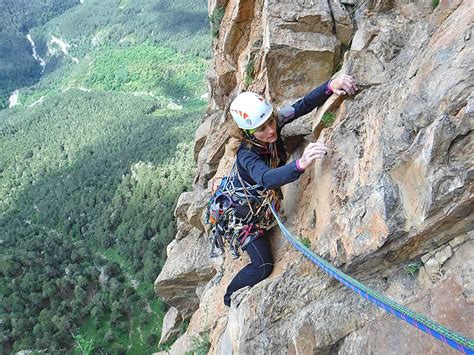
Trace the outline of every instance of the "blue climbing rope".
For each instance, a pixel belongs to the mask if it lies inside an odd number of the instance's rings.
[[[274,208],[270,206],[273,214],[283,234],[290,243],[310,260],[325,271],[327,273],[358,294],[384,310],[405,321],[409,324],[442,341],[457,350],[467,354],[474,355],[474,341],[446,328],[431,320],[383,296],[377,292],[365,286],[356,280],[345,274],[316,254],[307,247],[299,240],[292,235],[282,222]]]

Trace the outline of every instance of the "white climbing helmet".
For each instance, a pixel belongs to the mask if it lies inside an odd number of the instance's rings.
[[[272,115],[273,109],[272,105],[260,95],[253,92],[242,92],[233,101],[230,106],[230,111],[233,118],[239,128],[246,130],[256,129],[260,126]]]

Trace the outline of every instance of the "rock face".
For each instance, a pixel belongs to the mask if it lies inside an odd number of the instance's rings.
[[[353,25],[348,13],[336,0],[326,1],[286,1],[270,0],[264,7],[262,20],[263,24],[263,36],[264,64],[266,68],[267,90],[274,102],[280,102],[284,99],[293,99],[302,96],[317,83],[322,83],[328,79],[339,59],[342,44],[348,44],[352,35]]]
[[[474,316],[474,307],[472,307],[472,301],[465,297],[465,292],[468,281],[461,276],[470,270],[472,283],[472,255],[474,255],[474,241],[471,240],[460,247],[446,265],[446,272],[436,286],[423,291],[408,300],[406,304],[409,308],[419,313],[427,314],[445,324],[452,323],[452,328],[467,335],[473,329],[470,325]],[[369,323],[364,327],[350,334],[344,341],[339,351],[340,354],[358,354],[375,353],[394,354],[398,353],[409,354],[445,354],[449,352],[445,347],[433,346],[433,340],[424,334],[388,315],[384,315],[378,319]],[[377,333],[377,337],[372,336]]]
[[[202,218],[213,177],[225,174],[232,162],[234,141],[229,136],[230,124],[229,103],[242,89],[261,92],[278,105],[289,102],[328,79],[339,69],[354,76],[361,88],[354,97],[342,99],[333,95],[324,106],[288,126],[283,132],[291,159],[298,159],[307,143],[318,139],[330,147],[328,156],[307,170],[298,181],[284,187],[283,207],[289,229],[311,241],[311,249],[365,284],[400,303],[470,338],[474,338],[474,279],[473,214],[474,145],[473,44],[474,2],[465,0],[443,1],[433,10],[431,1],[375,0],[341,2],[336,0],[293,1],[230,0],[208,2],[211,16],[219,11],[224,13],[214,45],[214,61],[208,77],[210,90],[209,113],[196,134],[195,156],[198,168],[193,192],[186,193],[181,197],[175,214],[178,220],[178,235],[169,248],[168,260],[155,285],[158,294],[190,321],[188,330],[171,348],[171,353],[180,354],[192,348],[193,338],[209,334],[211,354],[250,354],[273,353],[306,354],[346,354],[379,353],[395,354],[456,353],[451,348],[373,306],[325,274],[286,243],[278,230],[271,235],[275,266],[269,278],[237,295],[239,306],[228,309],[223,306],[222,298],[229,281],[248,260],[246,254],[236,261],[227,255],[213,264],[208,258],[208,247]],[[327,114],[335,119],[329,128],[322,123]]]
[[[198,308],[199,300],[196,290],[199,286],[205,285],[214,275],[215,271],[209,259],[208,244],[207,239],[202,236],[202,232],[194,228],[188,236],[177,242],[169,252],[167,261],[155,283],[155,289],[159,296],[166,302],[180,311],[183,319],[189,319],[193,312]]]
[[[160,345],[165,343],[169,341],[174,337],[176,337],[179,333],[179,325],[181,321],[181,315],[177,309],[173,307],[171,307],[166,314],[163,320],[162,332],[161,337],[159,343]]]

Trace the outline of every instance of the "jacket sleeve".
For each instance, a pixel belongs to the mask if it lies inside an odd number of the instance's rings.
[[[279,120],[279,127],[281,128],[285,125],[306,114],[310,112],[316,108],[320,106],[332,95],[332,91],[328,87],[329,80],[318,87],[314,89],[302,98],[297,101],[291,105],[284,107],[278,111]]]
[[[240,149],[238,155],[238,161],[252,179],[257,183],[267,189],[271,189],[279,187],[292,182],[298,179],[304,171],[298,167],[296,161],[293,161],[283,166],[276,168],[270,168],[263,159],[254,152],[244,149]]]

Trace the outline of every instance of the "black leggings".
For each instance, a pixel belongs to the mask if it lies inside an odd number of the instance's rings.
[[[230,306],[231,300],[231,295],[236,291],[247,286],[253,286],[267,277],[273,271],[273,260],[269,243],[266,239],[266,236],[262,236],[251,242],[247,245],[245,250],[248,254],[252,262],[240,270],[228,286],[224,299],[224,303],[226,306]]]

